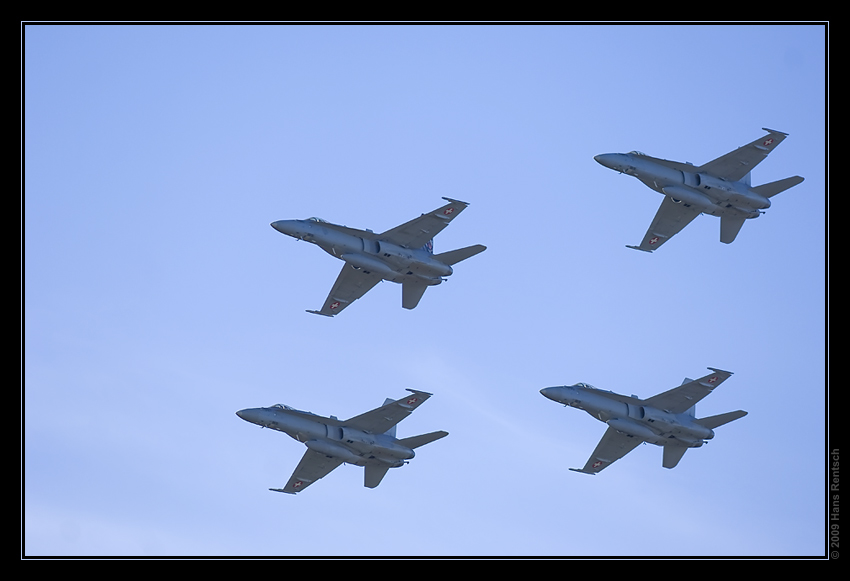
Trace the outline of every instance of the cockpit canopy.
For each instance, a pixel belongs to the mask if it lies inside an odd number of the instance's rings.
[[[628,153],[641,156],[645,156],[648,155],[640,151],[634,150],[633,150]]]
[[[311,217],[307,220],[310,221],[320,223],[329,223],[325,220],[317,217]]]
[[[595,390],[599,389],[591,385],[590,384],[581,382],[574,385],[573,387],[577,387],[591,389]]]
[[[287,405],[278,403],[273,405],[268,409],[278,409],[291,411],[303,414],[316,415],[311,412],[297,409]]]

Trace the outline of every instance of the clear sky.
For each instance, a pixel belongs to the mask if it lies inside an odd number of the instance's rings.
[[[826,29],[819,25],[539,26],[56,26],[25,26],[23,41],[24,91],[22,549],[23,555],[314,555],[319,556],[824,555],[826,550]],[[479,243],[488,251],[459,264],[446,284],[428,290],[415,311],[401,309],[401,286],[386,281],[333,320],[305,313],[321,306],[343,263],[316,248],[277,233],[270,221],[316,216],[353,227],[383,231],[440,206],[445,195],[471,204],[435,241],[435,253]],[[662,199],[656,192],[593,161],[597,153],[634,151],[700,165],[764,134],[762,126],[790,134],[753,173],[753,185],[801,174],[806,182],[777,196],[764,216],[747,222],[733,245],[719,243],[720,219],[703,215],[652,255],[625,248],[640,242]],[[688,452],[675,470],[661,468],[662,448],[645,444],[596,477],[568,471],[585,464],[606,425],[538,394],[543,387],[581,382],[645,398],[705,373],[709,365],[735,374],[696,408],[700,417],[744,408],[750,415],[720,428],[711,443]],[[247,424],[235,411],[282,402],[321,415],[350,417],[404,395],[408,387],[435,395],[397,428],[399,437],[446,429],[450,436],[418,450],[411,464],[390,471],[377,489],[363,488],[363,468],[344,465],[296,497],[268,491],[285,484],[306,448],[283,434]]]

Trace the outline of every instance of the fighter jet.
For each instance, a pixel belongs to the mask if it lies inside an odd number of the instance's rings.
[[[389,468],[399,467],[415,456],[414,449],[447,436],[448,432],[440,431],[396,440],[396,425],[430,397],[429,393],[408,389],[413,395],[396,400],[387,399],[383,406],[342,422],[334,416],[327,418],[279,404],[266,408],[245,409],[235,412],[239,417],[249,422],[283,432],[302,443],[308,448],[286,485],[282,488],[271,488],[272,491],[295,494],[322,478],[343,463],[347,463],[365,467],[365,486],[369,488],[377,487]]]
[[[594,157],[597,162],[606,167],[635,177],[665,197],[640,245],[626,247],[649,252],[657,249],[703,212],[721,218],[720,241],[729,245],[735,239],[745,220],[757,217],[771,206],[771,197],[804,181],[804,177],[796,176],[752,187],[750,171],[786,138],[786,133],[764,128],[769,134],[701,166],[655,158],[640,152],[601,154]]]
[[[695,404],[710,393],[730,376],[731,372],[710,368],[712,373],[696,380],[685,379],[682,385],[644,400],[634,395],[626,396],[598,389],[586,383],[580,383],[570,386],[542,388],[541,394],[554,401],[583,410],[608,425],[606,432],[583,468],[571,470],[588,474],[596,474],[627,454],[644,441],[663,447],[663,467],[674,468],[688,449],[699,447],[715,436],[713,429],[745,416],[747,412],[740,410],[702,418],[695,418]]]
[[[383,233],[376,234],[370,230],[360,230],[330,223],[316,217],[305,220],[283,220],[274,222],[270,225],[281,233],[313,243],[345,263],[321,310],[308,310],[307,312],[328,316],[336,315],[375,286],[382,279],[402,284],[402,305],[406,310],[415,308],[428,286],[438,285],[453,272],[452,266],[485,250],[485,246],[477,245],[433,255],[433,238],[467,207],[468,203],[444,197],[448,204]]]

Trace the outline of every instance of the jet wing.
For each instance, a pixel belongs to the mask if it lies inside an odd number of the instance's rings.
[[[689,381],[675,388],[649,398],[645,400],[644,404],[673,413],[683,413],[709,394],[718,386],[731,376],[731,372],[710,368],[714,372],[696,380]]]
[[[374,434],[383,434],[404,419],[432,395],[429,393],[408,389],[412,395],[387,403],[380,407],[340,423],[346,427],[350,427]]]
[[[322,478],[343,463],[343,461],[335,458],[329,457],[313,450],[307,450],[284,488],[280,489],[269,489],[273,491],[294,494],[307,487],[316,481]]]
[[[673,202],[670,196],[665,197],[643,239],[639,246],[627,246],[634,249],[650,252],[655,250],[680,231],[699,215],[701,211],[685,204]]]
[[[633,436],[629,436],[622,433],[611,427],[609,427],[585,465],[582,469],[570,468],[574,471],[590,474],[596,474],[617,460],[623,457],[645,440]]]
[[[377,238],[404,247],[414,249],[420,248],[439,233],[460,213],[467,207],[468,203],[444,197],[449,203],[439,208],[385,232]]]
[[[357,269],[346,263],[342,268],[321,310],[317,311],[308,310],[309,313],[333,316],[339,313],[354,301],[360,298],[381,281],[381,277],[372,273],[366,273],[361,269]]]
[[[775,148],[786,138],[788,134],[779,131],[762,128],[770,134],[757,139],[746,145],[724,155],[699,167],[696,171],[731,181],[739,181],[759,163],[765,159],[771,151]]]

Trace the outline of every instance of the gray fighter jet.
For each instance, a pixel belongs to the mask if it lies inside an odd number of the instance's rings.
[[[695,418],[695,404],[707,395],[730,376],[731,372],[710,368],[712,373],[696,380],[686,379],[680,386],[644,400],[634,395],[630,397],[598,389],[584,382],[569,386],[542,388],[541,394],[554,401],[584,410],[595,418],[607,423],[608,429],[583,468],[571,470],[588,474],[596,474],[630,452],[640,443],[647,442],[663,447],[663,467],[674,468],[688,449],[700,447],[708,440],[713,438],[715,428],[745,416],[747,412],[740,410],[703,418]]]
[[[269,490],[295,494],[326,475],[343,463],[347,463],[365,467],[365,486],[371,488],[377,487],[389,468],[399,467],[415,456],[414,449],[447,436],[448,432],[440,431],[396,440],[396,425],[432,395],[428,393],[408,389],[413,395],[396,400],[387,399],[383,406],[344,421],[333,416],[327,418],[279,404],[266,408],[243,409],[235,413],[248,422],[280,431],[305,444],[308,449],[284,488]]]
[[[316,244],[330,254],[344,261],[344,265],[321,310],[307,310],[311,313],[334,317],[354,301],[361,297],[383,279],[402,284],[402,306],[407,309],[415,308],[428,286],[438,285],[453,272],[452,266],[485,250],[485,246],[477,245],[433,255],[433,238],[469,205],[465,202],[444,198],[450,203],[381,234],[376,234],[370,230],[360,230],[333,224],[315,217],[304,220],[283,220],[274,222],[270,225],[281,233]]]
[[[771,197],[802,182],[804,178],[796,176],[752,187],[750,171],[786,138],[787,134],[764,128],[769,134],[701,166],[655,158],[637,151],[624,154],[615,153],[598,155],[593,158],[603,166],[635,177],[665,197],[640,245],[627,247],[650,252],[657,249],[703,212],[721,218],[720,241],[729,245],[735,239],[745,220],[757,217],[771,206]]]

